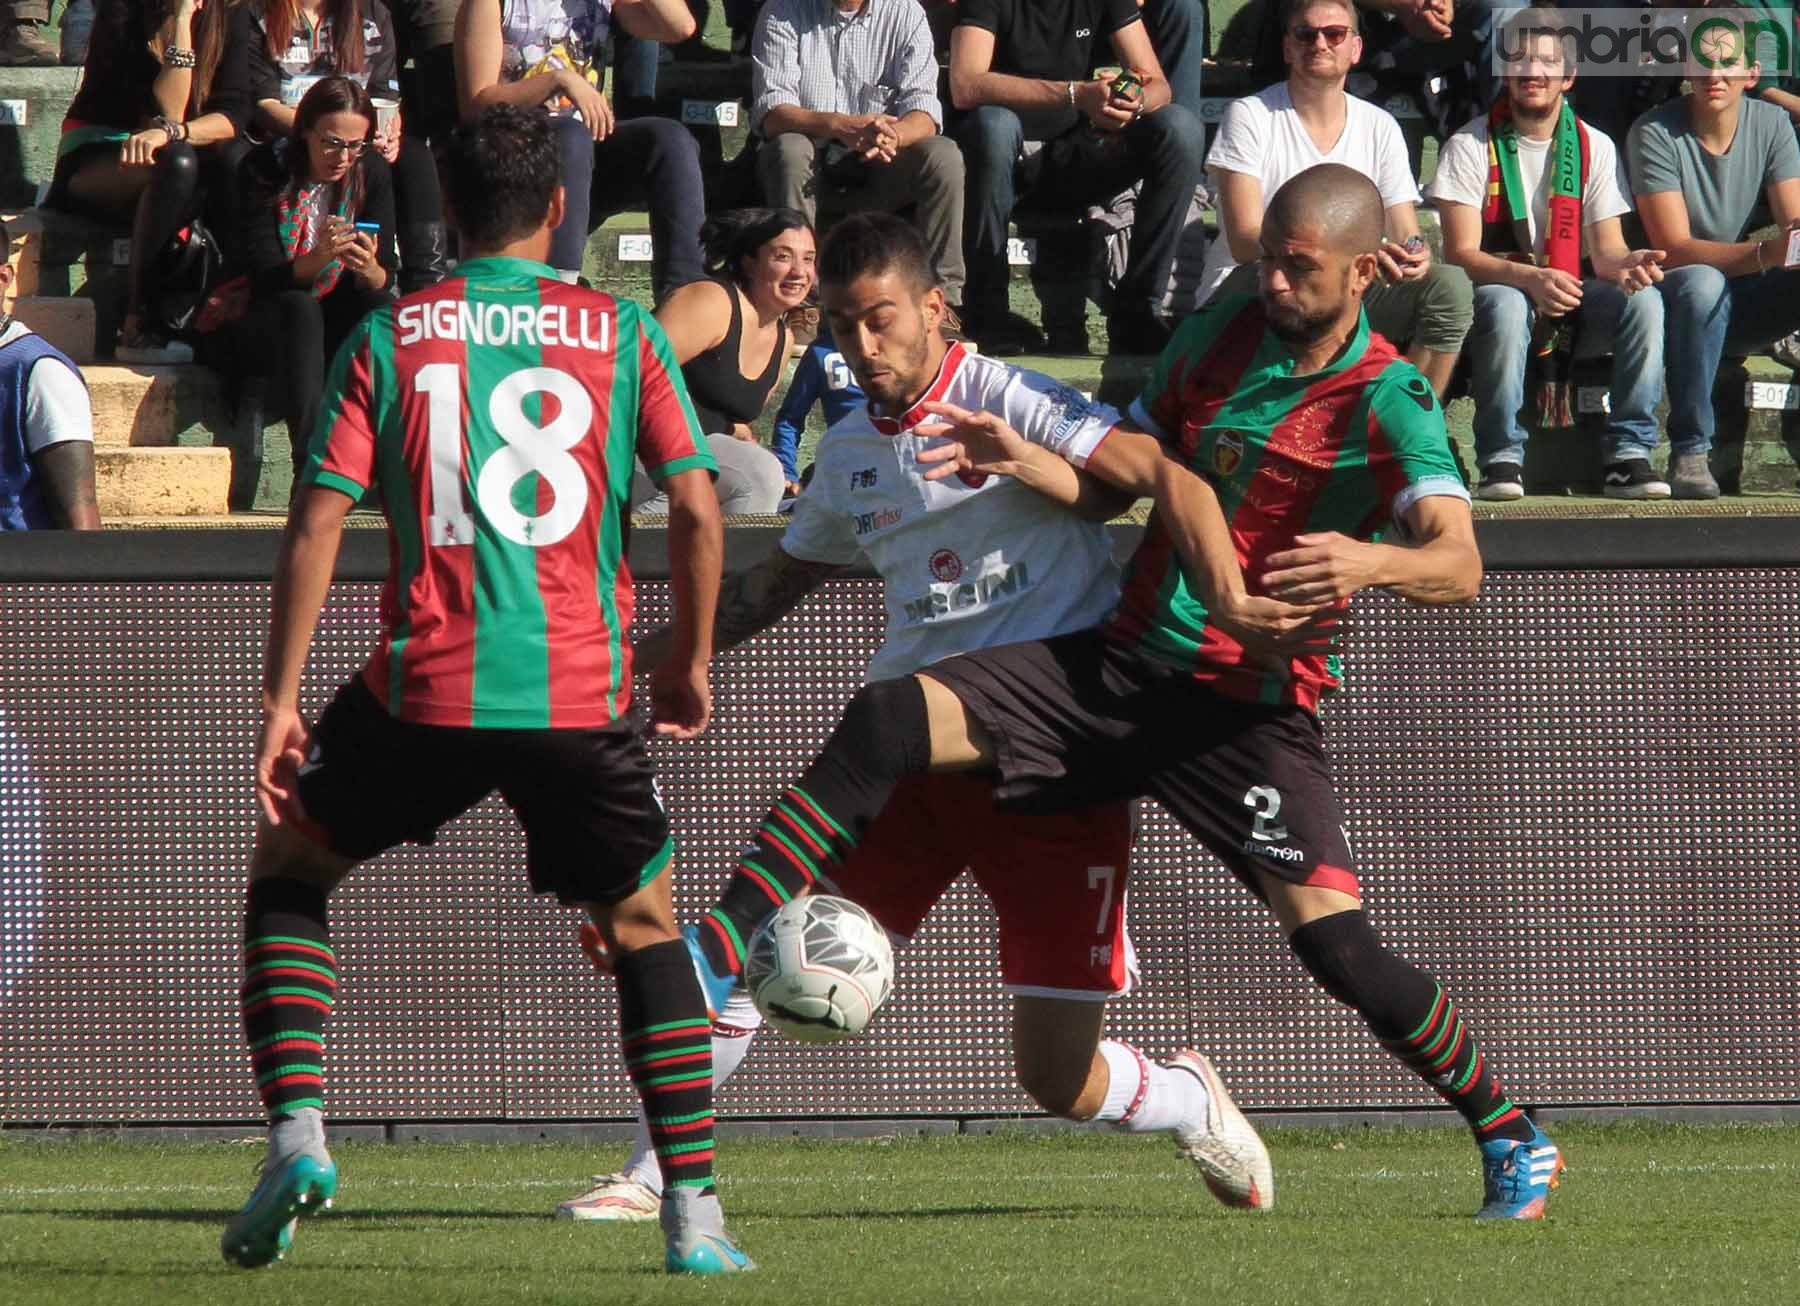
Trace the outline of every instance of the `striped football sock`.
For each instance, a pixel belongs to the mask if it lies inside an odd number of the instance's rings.
[[[1527,1142],[1533,1135],[1533,1125],[1505,1095],[1454,1001],[1441,986],[1433,982],[1434,994],[1427,1014],[1410,1033],[1401,1038],[1381,1039],[1382,1044],[1420,1076],[1466,1119],[1480,1142],[1502,1137]]]
[[[336,967],[327,924],[327,895],[321,888],[296,880],[264,877],[251,882],[246,901],[243,986],[240,991],[243,1025],[259,1094],[271,1120],[305,1108],[323,1109],[323,1035],[336,992]]]
[[[662,1171],[664,1191],[685,1187],[708,1193],[713,1189],[714,1127],[711,1026],[686,944],[676,939],[618,956],[613,966],[619,993],[622,1046],[627,1068],[639,1094],[652,1145]]]
[[[739,974],[752,932],[763,919],[793,898],[810,890],[817,878],[842,865],[855,845],[854,837],[806,790],[796,784],[779,796],[758,831],[753,846],[741,856],[720,902],[701,918],[700,945],[717,974]]]
[[[768,914],[809,889],[819,876],[832,877],[905,776],[929,769],[931,754],[930,724],[923,690],[915,677],[866,684],[851,701],[826,744],[797,782],[777,798],[715,907],[702,918],[698,941],[716,975],[739,975],[751,934]]]

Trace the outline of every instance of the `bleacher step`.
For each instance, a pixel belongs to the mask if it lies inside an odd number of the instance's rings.
[[[95,361],[96,307],[94,301],[86,298],[21,295],[14,300],[11,309],[14,318],[42,337],[85,369]]]
[[[210,432],[226,430],[230,417],[223,400],[221,383],[213,372],[197,365],[124,366],[108,364],[84,368],[93,407],[96,444],[106,448],[159,447],[212,442]]]
[[[96,449],[96,490],[102,517],[175,517],[226,513],[231,460],[229,451],[222,448],[150,448],[106,447]]]

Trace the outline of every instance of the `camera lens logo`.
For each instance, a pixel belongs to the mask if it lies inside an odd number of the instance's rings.
[[[42,846],[43,806],[41,792],[31,771],[24,741],[7,729],[4,716],[0,716],[0,1007],[6,1003],[18,978],[29,968],[35,953],[35,942],[44,910],[44,876]]]

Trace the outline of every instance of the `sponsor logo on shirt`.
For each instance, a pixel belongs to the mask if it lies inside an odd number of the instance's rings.
[[[1079,40],[1090,38],[1092,32],[1092,28],[1078,28],[1075,32],[1075,38]]]
[[[999,596],[1022,592],[1031,585],[1025,562],[1018,562],[1001,571],[988,573],[972,579],[942,585],[904,603],[903,612],[908,623],[924,623],[949,614],[961,612],[982,606]]]
[[[947,583],[954,582],[960,578],[964,569],[963,564],[957,554],[948,549],[939,549],[929,557],[928,565],[934,579]]]
[[[1213,469],[1218,475],[1227,477],[1233,474],[1242,462],[1245,439],[1243,433],[1233,430],[1226,430],[1219,433],[1214,445],[1212,457]]]
[[[1045,418],[1051,422],[1052,438],[1059,441],[1068,437],[1077,426],[1093,417],[1096,406],[1079,391],[1065,385],[1059,385],[1045,395]]]
[[[903,513],[899,507],[890,506],[870,512],[853,515],[851,519],[854,533],[859,537],[896,524],[901,520]]]
[[[850,474],[850,490],[854,490],[874,488],[878,482],[878,467],[869,467],[855,471]]]

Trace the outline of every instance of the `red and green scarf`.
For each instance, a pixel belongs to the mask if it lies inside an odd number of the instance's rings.
[[[291,261],[311,251],[311,246],[301,247],[309,225],[317,232],[332,199],[332,187],[328,182],[286,187],[276,200],[276,213],[284,252]],[[344,270],[340,261],[332,260],[317,276],[311,286],[312,296],[322,299],[336,286]],[[338,216],[348,216],[348,188],[339,188],[336,210]]]
[[[1490,110],[1488,125],[1489,177],[1482,221],[1489,230],[1510,219],[1515,251],[1488,250],[1497,256],[1552,267],[1581,280],[1582,202],[1588,178],[1590,152],[1587,131],[1565,99],[1552,137],[1548,171],[1550,190],[1543,254],[1536,254],[1529,221],[1533,198],[1522,184],[1518,160],[1518,132],[1508,98],[1503,94]],[[1557,319],[1539,316],[1534,330],[1532,360],[1539,423],[1563,427],[1574,424],[1568,375],[1578,311]]]

